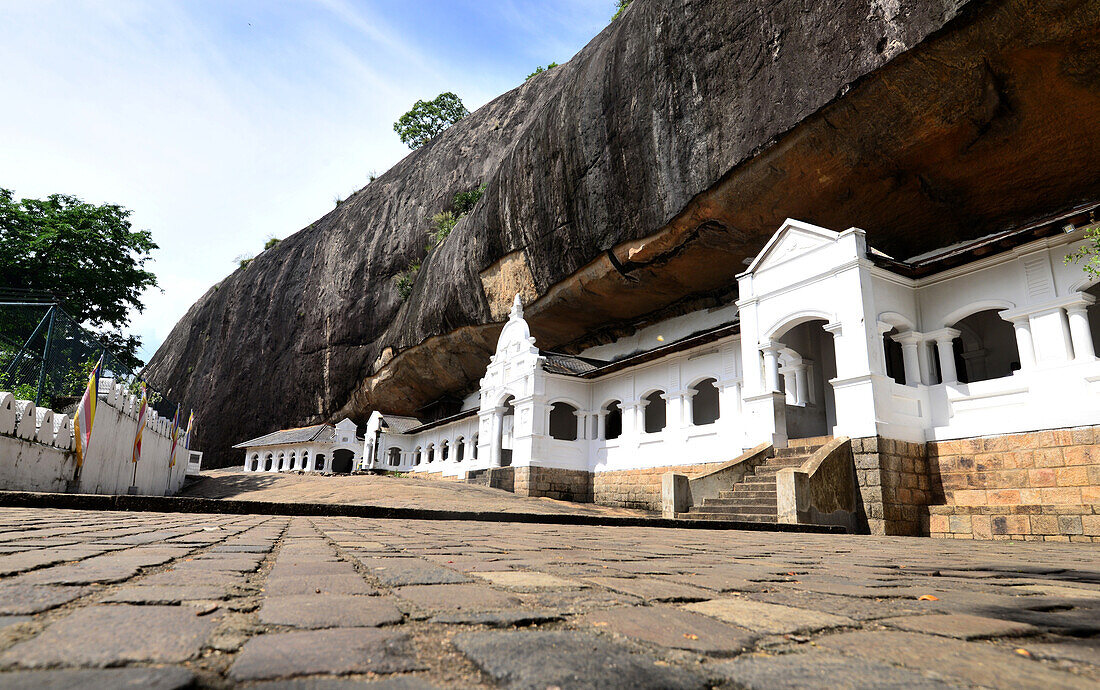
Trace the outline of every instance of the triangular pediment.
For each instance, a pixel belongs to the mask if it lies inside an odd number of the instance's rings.
[[[751,273],[789,261],[825,245],[835,242],[840,234],[824,228],[792,219],[788,219],[771,238],[750,265],[746,272]]]

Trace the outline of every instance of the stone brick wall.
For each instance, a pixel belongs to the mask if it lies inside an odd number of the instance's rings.
[[[936,505],[930,508],[929,531],[933,536],[963,538],[1080,541],[1100,540],[1100,517],[1096,508],[1100,503],[1100,425],[1029,433],[928,443],[928,455]]]
[[[871,534],[916,536],[928,534],[926,506],[934,499],[925,443],[911,443],[879,437],[852,439],[852,447],[859,492],[864,511],[858,520]]]
[[[661,511],[661,487],[662,475],[668,472],[673,472],[693,478],[718,468],[725,463],[717,462],[683,466],[669,466],[645,469],[604,472],[594,473],[592,481],[594,502],[601,505],[655,511]]]
[[[593,501],[592,488],[592,475],[586,471],[570,470],[541,467],[515,467],[514,472],[514,491],[518,496],[545,497],[555,499],[589,503]]]

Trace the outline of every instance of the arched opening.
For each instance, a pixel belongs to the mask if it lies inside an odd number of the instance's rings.
[[[707,378],[695,384],[692,388],[695,392],[692,398],[692,425],[699,426],[713,424],[720,416],[719,392],[716,386],[716,378]]]
[[[435,459],[435,448],[434,444],[430,444],[427,448],[427,456],[426,460],[428,464],[432,464]]]
[[[401,457],[401,453],[400,449],[396,448],[391,448],[387,451],[388,459],[388,463],[390,467],[395,467],[400,465]]]
[[[296,452],[292,452],[289,457],[288,464],[288,470],[298,470],[298,456]]]
[[[265,457],[264,468],[265,471],[273,471],[273,456],[271,453],[267,453]]]
[[[500,462],[501,467],[511,466],[512,458],[514,443],[514,413],[513,396],[508,396],[500,405],[504,409],[502,413],[499,434],[498,446]]]
[[[663,391],[658,390],[648,394],[644,398],[646,404],[644,410],[644,429],[645,433],[655,433],[664,429],[667,423],[666,404]]]
[[[325,462],[326,459],[324,454],[317,454],[315,458],[315,470],[319,472],[324,470]]]
[[[472,438],[472,445],[471,456],[474,461],[478,458],[478,449],[479,435],[475,434]]]
[[[259,454],[254,454],[248,461],[247,466],[248,471],[257,471],[259,468]]]
[[[455,463],[460,463],[464,460],[466,442],[465,438],[460,436],[455,442],[456,447],[455,450]]]
[[[300,465],[303,471],[308,471],[312,469],[310,455],[310,451],[303,451],[302,453]]]
[[[577,441],[577,408],[565,402],[557,402],[552,404],[549,415],[549,433],[551,437],[558,440],[571,441]]]
[[[441,444],[440,449],[440,458],[442,462],[446,462],[449,458],[450,445],[448,441],[444,440]]]
[[[883,335],[883,345],[885,360],[885,368],[887,376],[895,381],[898,385],[906,385],[906,380],[904,366],[904,358],[902,344],[894,340],[894,336],[898,335],[900,331],[895,327]]]
[[[605,440],[613,440],[619,438],[622,433],[622,412],[620,402],[616,400],[607,404],[604,409],[604,425],[605,431],[604,436]]]
[[[354,452],[347,449],[337,449],[333,454],[332,472],[336,474],[349,474],[353,471],[354,457]]]
[[[788,403],[785,411],[788,438],[795,439],[828,435],[836,423],[835,400],[830,380],[836,377],[836,359],[833,336],[823,329],[828,322],[823,319],[813,319],[795,325],[776,338],[784,347],[784,353],[792,363],[787,369],[779,390],[787,390]]]
[[[285,470],[285,454],[282,452],[280,452],[277,457],[277,470],[281,472]]]
[[[422,450],[419,446],[414,450],[413,465],[418,467],[422,461]]]
[[[957,379],[963,384],[1006,377],[1020,369],[1020,359],[1014,329],[1011,323],[1000,317],[999,310],[990,309],[973,313],[951,326],[960,332],[960,336],[953,341]]]

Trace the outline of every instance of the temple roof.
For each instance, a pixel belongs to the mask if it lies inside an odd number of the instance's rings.
[[[309,426],[277,431],[249,440],[233,446],[234,449],[292,444],[293,443],[303,443],[317,441],[332,441],[335,436],[335,427],[325,424]]]
[[[382,418],[386,427],[390,432],[398,434],[403,434],[412,429],[422,426],[423,423],[417,418],[406,416],[383,414]]]

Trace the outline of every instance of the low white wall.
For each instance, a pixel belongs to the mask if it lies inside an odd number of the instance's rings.
[[[182,486],[187,471],[187,454],[181,447],[176,450],[176,466],[168,468],[171,443],[169,433],[171,422],[150,410],[143,438],[143,451],[134,482],[134,466],[131,460],[133,442],[137,427],[138,401],[121,387],[113,387],[108,391],[100,390],[90,447],[83,466],[77,491],[82,493],[125,494],[133,483],[143,495],[171,495]],[[67,415],[58,415],[47,409],[37,409],[28,401],[16,401],[10,393],[0,391],[0,490],[64,492],[77,471],[72,423]]]

